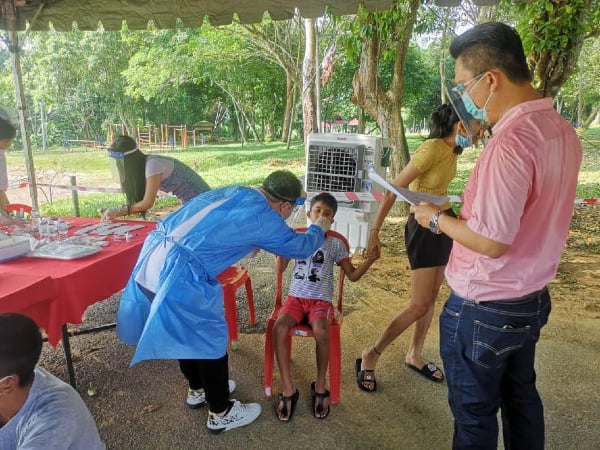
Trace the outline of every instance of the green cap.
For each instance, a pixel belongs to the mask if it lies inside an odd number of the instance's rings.
[[[262,187],[267,192],[275,197],[285,201],[296,203],[299,198],[305,198],[307,194],[303,191],[301,183],[297,177],[292,172],[285,170],[278,170],[267,176],[263,182]]]

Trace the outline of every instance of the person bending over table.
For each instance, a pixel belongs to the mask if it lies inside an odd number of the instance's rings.
[[[0,314],[0,449],[5,450],[28,449],[33,450],[60,449],[77,449],[96,450],[105,449],[93,418],[79,395],[73,388],[42,368],[36,365],[41,354],[42,340],[39,329],[34,321],[24,315],[12,313]]]
[[[200,194],[157,224],[157,228],[148,235],[135,268],[122,296],[117,316],[117,334],[124,343],[137,346],[131,365],[150,359],[178,359],[181,371],[188,380],[189,388],[197,393],[201,400],[197,404],[209,403],[207,426],[211,432],[217,433],[250,424],[260,415],[261,407],[255,403],[243,404],[238,401],[229,399],[232,387],[228,379],[228,357],[227,353],[228,333],[224,311],[223,289],[216,277],[227,268],[256,249],[260,248],[287,258],[307,258],[323,244],[325,233],[332,223],[323,216],[303,233],[296,232],[284,222],[304,201],[305,196],[299,179],[289,171],[275,171],[265,178],[261,187],[255,189],[241,186],[232,186]]]
[[[145,217],[145,212],[154,206],[157,191],[172,192],[183,204],[198,195],[211,189],[196,171],[175,158],[159,155],[147,155],[140,151],[135,140],[128,136],[118,136],[108,149],[108,155],[111,159],[111,165],[113,170],[118,177],[127,199],[127,204],[106,209],[99,209],[102,220],[109,220],[122,216],[140,213]]]

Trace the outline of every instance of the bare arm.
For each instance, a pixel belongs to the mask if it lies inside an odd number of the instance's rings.
[[[438,224],[440,230],[455,241],[469,249],[476,252],[492,258],[499,258],[508,250],[510,246],[506,244],[487,238],[471,230],[468,226],[466,221],[443,214],[439,217]],[[424,227],[429,229],[429,224],[432,217],[439,210],[436,206],[429,204],[423,203],[419,205],[411,207],[411,211],[415,213],[415,217],[419,224]]]
[[[149,210],[154,205],[155,201],[162,179],[162,174],[159,173],[146,178],[146,182],[144,196],[142,200],[133,204],[130,209],[131,213],[143,212]]]
[[[107,209],[102,209],[99,211],[103,219],[106,220],[135,213],[143,212],[149,210],[154,205],[156,196],[158,192],[162,178],[162,174],[159,173],[146,178],[144,197],[141,201],[135,203],[128,208],[126,204],[118,207]]]
[[[373,255],[364,260],[358,267],[355,267],[349,259],[342,262],[340,266],[350,281],[354,282],[359,280],[376,260],[379,259],[379,255]]]
[[[380,256],[381,250],[381,244],[379,238],[379,231],[383,223],[394,203],[397,196],[388,191],[386,191],[384,198],[380,204],[377,213],[373,226],[370,233],[367,251],[367,255],[376,254],[377,258]],[[414,166],[409,163],[396,177],[393,182],[393,184],[403,187],[407,187],[414,179],[421,175],[421,172]]]
[[[280,256],[276,256],[275,259],[275,271],[278,273],[283,273],[286,269],[290,260],[289,258],[285,258]]]

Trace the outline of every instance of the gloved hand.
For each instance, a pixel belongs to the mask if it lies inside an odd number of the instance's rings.
[[[324,217],[320,217],[320,218],[316,220],[313,224],[323,229],[324,233],[326,233],[331,227],[331,222],[327,219]]]

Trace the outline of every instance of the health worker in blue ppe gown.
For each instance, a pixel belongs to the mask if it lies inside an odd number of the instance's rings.
[[[306,258],[321,246],[331,223],[324,218],[311,225],[305,233],[296,232],[284,221],[304,202],[305,194],[297,177],[289,171],[280,170],[270,174],[259,188],[235,186],[218,189],[198,195],[158,224],[157,229],[149,234],[122,297],[117,319],[117,334],[124,343],[138,346],[130,365],[149,359],[178,359],[182,372],[195,389],[202,390],[209,407],[208,429],[216,433],[249,424],[260,415],[260,404],[245,404],[229,399],[231,388],[228,379],[227,330],[222,289],[216,277],[231,265],[258,248],[286,258]]]

